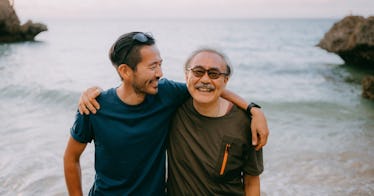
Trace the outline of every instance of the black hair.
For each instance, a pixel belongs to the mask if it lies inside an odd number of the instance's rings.
[[[155,44],[155,40],[150,34],[141,32],[132,32],[124,34],[123,35],[119,37],[111,47],[109,51],[109,57],[112,63],[115,67],[117,67],[122,64],[127,64],[132,70],[136,70],[137,63],[138,64],[142,59],[141,60],[140,50],[143,46],[148,45],[153,45]],[[143,36],[144,40],[140,40],[136,39],[136,35],[137,35],[140,34]]]

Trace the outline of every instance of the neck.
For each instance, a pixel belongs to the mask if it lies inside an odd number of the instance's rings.
[[[116,92],[121,101],[129,105],[137,105],[143,102],[145,98],[146,95],[142,93],[138,93],[134,91],[134,90],[131,86],[127,85],[124,83],[122,83],[120,87],[117,88]]]
[[[219,98],[216,102],[210,103],[200,103],[194,100],[193,101],[193,105],[196,110],[202,115],[209,117],[220,117],[225,115],[229,106],[230,102],[221,98]]]

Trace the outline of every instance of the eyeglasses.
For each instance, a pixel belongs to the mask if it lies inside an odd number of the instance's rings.
[[[197,66],[188,70],[191,71],[192,71],[193,75],[196,77],[200,78],[204,76],[207,71],[207,73],[209,78],[212,79],[217,79],[222,75],[226,76],[229,74],[220,72],[217,68],[213,68],[209,69],[208,70],[200,66]]]
[[[131,44],[130,45],[130,46],[121,62],[124,63],[126,61],[129,54],[132,50],[134,46],[138,43],[144,43],[148,41],[150,39],[147,37],[153,37],[149,34],[147,34],[139,32],[134,35],[133,35]]]

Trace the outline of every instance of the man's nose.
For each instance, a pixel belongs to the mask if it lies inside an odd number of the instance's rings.
[[[155,71],[156,77],[157,77],[161,78],[163,75],[162,69],[161,66],[158,66],[156,69],[156,73]]]
[[[210,78],[208,75],[208,74],[207,70],[202,77],[201,76],[200,81],[205,82],[210,82],[211,79]]]

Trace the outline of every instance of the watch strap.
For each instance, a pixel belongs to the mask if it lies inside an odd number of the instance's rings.
[[[262,107],[257,104],[253,102],[251,102],[248,106],[246,110],[247,114],[251,117],[252,117],[251,110],[253,107],[260,108]]]

